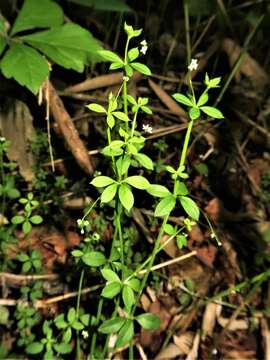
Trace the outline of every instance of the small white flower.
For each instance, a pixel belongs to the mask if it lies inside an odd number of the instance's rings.
[[[4,137],[0,137],[0,142],[5,142],[6,140],[6,138]]]
[[[127,81],[129,81],[129,77],[127,76],[123,76],[123,81],[129,82]]]
[[[143,124],[142,128],[143,130],[144,131],[148,133],[152,133],[153,132],[153,128],[148,124]]]
[[[140,50],[140,51],[144,56],[146,54],[148,47],[146,40],[142,40],[144,41],[140,41],[142,42],[140,43],[142,46]]]
[[[190,65],[188,67],[189,71],[197,70],[198,66],[198,60],[196,59],[192,59]]]
[[[83,330],[82,333],[83,338],[86,339],[89,337],[89,333],[85,330]]]

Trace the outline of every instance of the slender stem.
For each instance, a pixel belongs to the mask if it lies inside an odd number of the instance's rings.
[[[96,345],[97,333],[98,332],[94,332],[92,337],[90,353],[90,359],[93,360],[94,358],[94,353]],[[101,297],[98,304],[97,317],[97,325],[99,322],[101,317],[102,311],[103,306],[104,298]]]
[[[80,304],[81,294],[84,277],[85,272],[84,268],[81,272],[79,282],[78,294],[77,298],[76,313],[77,321],[79,317]],[[76,359],[79,360],[81,359],[80,342],[80,335],[78,330],[77,333],[77,343],[76,350],[77,356],[76,354]]]
[[[138,110],[137,110],[134,115],[133,121],[132,124],[131,137],[133,137],[136,125],[137,118]]]
[[[185,137],[185,138],[181,155],[179,166],[180,167],[184,165],[186,160],[187,152],[188,147],[191,133],[193,126],[193,120],[191,120],[188,125],[187,131]]]

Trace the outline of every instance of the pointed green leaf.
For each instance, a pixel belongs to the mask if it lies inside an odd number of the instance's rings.
[[[102,193],[101,198],[101,202],[106,203],[110,202],[114,197],[115,197],[118,186],[119,185],[115,183],[113,184],[108,186]]]
[[[98,52],[101,48],[99,44],[87,30],[76,24],[72,23],[68,23],[61,26],[55,27],[49,30],[41,31],[30,35],[20,36],[19,38],[42,52],[56,63],[68,69],[72,69],[79,72],[83,72],[84,66],[90,61],[95,63],[98,59]]]
[[[204,106],[200,108],[204,113],[211,117],[219,119],[224,118],[224,117],[220,110],[217,109],[213,107],[208,106]]]
[[[164,197],[158,204],[155,210],[154,216],[164,216],[169,215],[172,210],[174,209],[176,201],[175,197],[173,195],[169,195],[169,196]]]
[[[92,111],[100,113],[106,113],[106,109],[102,106],[98,104],[94,103],[90,104],[85,106]]]
[[[184,195],[182,196],[188,195],[188,190],[185,184],[182,182],[177,181],[176,185],[176,189],[175,191],[176,195]]]
[[[22,229],[25,234],[27,234],[31,231],[32,227],[31,223],[29,221],[25,221],[22,226]]]
[[[182,206],[187,214],[193,219],[197,221],[199,220],[200,211],[197,205],[191,198],[184,196],[180,196],[179,199]]]
[[[130,342],[134,335],[134,325],[133,320],[129,319],[127,319],[125,323],[119,332],[116,344],[116,348],[122,347],[128,343]]]
[[[121,289],[121,283],[117,282],[111,282],[105,286],[102,291],[101,295],[106,298],[112,299],[113,298],[118,294],[120,293]]]
[[[135,62],[134,62],[130,64],[131,67],[141,73],[148,76],[151,75],[151,70],[145,65],[141,63]]]
[[[35,28],[45,28],[49,27],[58,26],[62,24],[64,20],[64,15],[62,9],[55,1],[47,0],[38,0],[40,1],[32,0],[24,0],[23,5],[15,21],[11,31],[11,35],[25,30],[29,30]]]
[[[171,235],[169,236],[175,235],[175,234],[177,230],[175,230],[175,228],[170,224],[165,224],[164,227],[164,232],[169,235]]]
[[[123,286],[122,295],[123,301],[126,307],[129,309],[131,308],[135,301],[135,297],[132,288],[126,285]]]
[[[106,263],[106,259],[104,255],[100,252],[94,251],[93,251],[85,253],[82,257],[82,260],[86,265],[96,267],[104,265]]]
[[[199,107],[203,105],[207,102],[209,98],[207,93],[205,93],[201,95],[197,103],[198,108]]]
[[[111,319],[104,322],[103,323],[98,329],[98,331],[104,334],[106,334],[117,333],[126,321],[126,318],[122,317],[116,317],[118,318]]]
[[[178,93],[175,93],[172,97],[178,102],[185,105],[192,107],[193,105],[192,101],[186,96],[182,94]]]
[[[14,78],[20,85],[25,86],[33,93],[36,95],[40,87],[49,75],[49,67],[47,62],[42,55],[41,55],[34,49],[24,44],[12,43],[10,47],[5,54],[1,62],[1,69],[3,73],[6,78]]]
[[[134,154],[134,158],[138,161],[140,165],[149,170],[153,170],[153,160],[152,162],[151,158],[144,154],[139,153],[135,155]]]
[[[120,278],[119,277],[115,272],[110,269],[102,269],[101,272],[104,279],[108,281],[115,282],[121,282]]]
[[[114,116],[120,120],[127,122],[129,121],[129,120],[128,116],[124,113],[119,111],[116,111],[112,113]]]
[[[200,116],[200,109],[196,107],[192,107],[189,111],[189,118],[190,116],[191,120],[195,120],[199,118]]]
[[[127,178],[123,181],[134,187],[138,189],[139,189],[143,190],[148,188],[150,184],[149,183],[149,182],[145,177],[141,176],[131,176]]]
[[[152,330],[157,329],[159,328],[161,324],[161,320],[160,319],[157,315],[150,313],[144,313],[146,314],[142,314],[136,317],[136,319],[143,328],[147,330]]]
[[[107,176],[98,176],[96,177],[92,180],[90,184],[91,184],[96,187],[105,187],[111,184],[116,183],[114,182],[116,181],[111,178]]]
[[[17,216],[12,217],[11,222],[16,225],[21,223],[25,220],[24,216],[20,215],[15,215]]]
[[[119,197],[120,201],[124,208],[128,211],[133,207],[134,201],[134,197],[130,188],[128,184],[122,183],[119,188]]]
[[[30,217],[30,221],[34,224],[37,225],[41,223],[42,223],[43,219],[42,217],[38,215],[33,215],[35,216]]]
[[[156,184],[152,184],[145,190],[151,195],[157,197],[166,197],[171,194],[169,190],[164,186]]]
[[[132,49],[128,51],[128,57],[130,62],[131,62],[137,58],[139,57],[139,50],[136,46],[136,48],[132,48]]]
[[[34,355],[39,353],[42,352],[44,345],[40,342],[33,342],[26,347],[26,352],[29,354]]]
[[[54,344],[54,348],[58,353],[63,354],[67,354],[71,352],[72,351],[72,347],[71,344],[63,342],[59,344]]]
[[[123,64],[123,61],[118,55],[111,51],[107,50],[100,50],[99,53],[101,56],[105,61],[109,61],[115,63]]]

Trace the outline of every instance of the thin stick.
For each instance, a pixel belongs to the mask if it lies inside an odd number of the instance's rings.
[[[197,253],[197,251],[193,251],[189,253],[178,257],[174,259],[170,260],[167,261],[156,265],[150,268],[150,271],[154,271],[161,268],[168,266],[175,263],[180,262],[186,259],[196,255]],[[147,271],[147,269],[145,269],[140,271],[139,270],[138,274],[141,275],[145,274]]]
[[[51,162],[52,171],[55,172],[55,167],[53,155],[53,151],[51,141],[51,134],[50,129],[51,125],[50,124],[50,105],[49,86],[49,79],[47,79],[45,85],[45,91],[46,109],[46,115],[45,117],[47,125],[47,133],[49,149],[49,153]]]

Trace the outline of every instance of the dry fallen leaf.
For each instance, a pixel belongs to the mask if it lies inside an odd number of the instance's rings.
[[[0,119],[0,127],[3,138],[4,137],[11,142],[7,153],[9,160],[18,162],[20,173],[26,181],[32,181],[34,176],[33,170],[34,160],[33,156],[30,150],[29,143],[34,140],[35,132],[33,125],[33,118],[26,104],[18,100],[9,100],[1,106]]]
[[[176,344],[172,343],[170,343],[167,347],[160,351],[157,356],[156,356],[154,360],[166,360],[173,359],[180,355],[182,355],[182,353],[178,346]]]
[[[205,308],[205,309],[202,322],[202,340],[203,340],[208,336],[212,337],[213,335],[214,330],[216,322],[216,318],[217,308],[219,305],[214,303],[208,303]]]
[[[65,108],[63,103],[52,84],[49,81],[47,85],[49,88],[49,103],[50,111],[59,126],[60,130],[68,145],[74,157],[81,168],[88,174],[92,174],[94,170],[90,157],[86,148],[84,144],[80,138],[77,130],[68,113]],[[46,89],[44,89],[45,97],[46,99]]]
[[[269,77],[262,67],[259,64],[256,60],[255,60],[247,53],[239,67],[239,71],[235,74],[236,81],[240,81],[240,73],[246,76],[252,82],[253,86],[259,89],[263,89],[269,81]],[[242,51],[241,47],[235,43],[233,39],[227,38],[223,40],[222,49],[227,53],[231,67],[233,67],[235,63],[239,57]]]
[[[186,332],[179,335],[174,335],[173,338],[175,344],[177,345],[180,350],[182,355],[186,355],[190,352],[194,337],[194,333],[189,331],[190,332]]]

